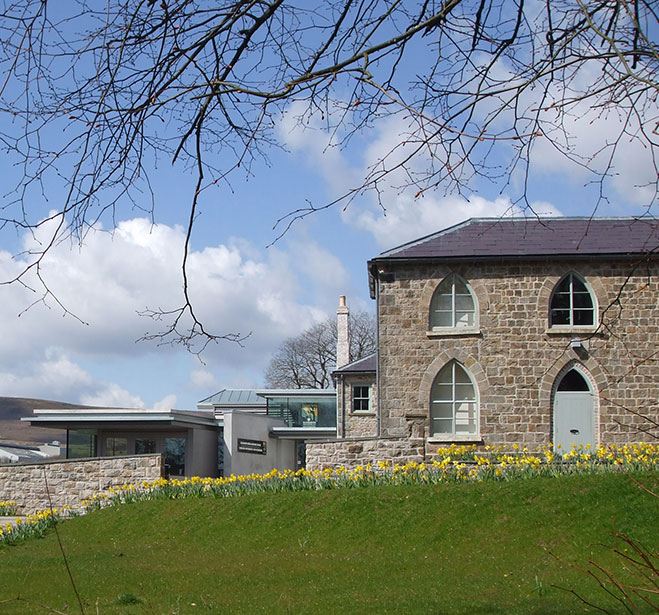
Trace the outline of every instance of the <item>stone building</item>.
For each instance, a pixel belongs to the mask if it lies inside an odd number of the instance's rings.
[[[386,457],[392,449],[405,459],[424,458],[436,448],[455,442],[510,447],[515,444],[535,449],[551,443],[568,450],[572,444],[620,443],[646,440],[659,419],[659,224],[653,219],[612,218],[474,219],[385,252],[368,263],[371,295],[377,302],[378,353],[376,357],[337,369],[338,435],[351,441],[334,441],[308,448],[307,459],[317,466]],[[365,413],[354,403],[370,391]]]
[[[353,437],[376,436],[378,432],[376,369],[376,355],[372,355],[337,368],[334,374],[337,393],[337,412],[339,419],[337,423],[337,434],[338,438]]]

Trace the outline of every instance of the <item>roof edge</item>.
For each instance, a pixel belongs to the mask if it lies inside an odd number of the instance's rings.
[[[532,221],[536,221],[541,222],[545,221],[550,222],[563,221],[567,222],[574,221],[601,221],[634,222],[647,220],[646,216],[553,216],[501,216],[499,217],[472,217],[451,226],[391,248],[370,259],[369,262],[375,262],[381,259],[387,259],[392,258],[392,254],[405,250],[428,241],[435,238],[455,232],[458,229],[478,223],[511,224]],[[642,252],[634,252],[638,254]]]

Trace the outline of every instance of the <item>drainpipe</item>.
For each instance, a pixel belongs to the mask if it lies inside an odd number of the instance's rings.
[[[339,376],[341,384],[340,391],[341,389],[341,410],[342,408],[341,417],[341,438],[345,440],[346,422],[345,390],[344,378],[341,376]]]
[[[379,329],[380,314],[379,310],[380,306],[379,295],[379,282],[377,276],[374,276],[376,308],[376,383],[377,399],[376,424],[376,437],[381,438],[381,402],[382,398],[380,386],[380,355],[379,350],[380,346],[379,337]]]

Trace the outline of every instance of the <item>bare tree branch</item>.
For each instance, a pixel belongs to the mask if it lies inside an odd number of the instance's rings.
[[[330,388],[333,382],[332,373],[336,368],[337,330],[337,323],[335,318],[328,319],[311,327],[296,337],[287,339],[273,357],[266,371],[265,378],[268,387],[277,388]],[[374,316],[365,312],[358,312],[349,315],[350,343],[349,354],[351,362],[376,353],[376,321]]]
[[[632,143],[655,175],[646,181],[647,211],[652,216],[658,193],[659,85],[659,16],[651,0],[558,0],[544,3],[498,0],[365,0],[332,0],[319,4],[278,0],[163,0],[110,0],[102,5],[83,0],[53,4],[31,0],[4,0],[0,20],[0,63],[4,76],[0,85],[0,141],[10,182],[0,203],[0,229],[47,234],[24,270],[6,283],[43,283],[43,296],[52,298],[45,279],[31,275],[52,247],[66,238],[82,244],[89,229],[134,207],[157,219],[151,174],[157,160],[167,160],[193,175],[196,185],[190,197],[181,278],[182,306],[144,311],[166,323],[162,331],[144,337],[197,348],[202,339],[241,341],[239,333],[214,335],[198,318],[191,301],[188,256],[201,197],[208,189],[225,187],[236,173],[250,174],[254,163],[282,144],[276,130],[283,113],[297,113],[301,126],[320,116],[338,145],[345,147],[365,131],[395,118],[405,127],[391,150],[370,164],[355,185],[325,202],[295,208],[275,225],[282,235],[299,218],[337,204],[345,207],[369,190],[386,210],[381,194],[391,184],[420,197],[430,191],[465,194],[486,183],[513,191],[513,203],[530,208],[529,183],[539,145],[545,145],[586,171],[599,187],[599,204],[606,202],[626,149]],[[614,126],[611,138],[591,147],[576,141],[571,125],[583,117]],[[51,206],[49,196],[64,191],[64,199]]]

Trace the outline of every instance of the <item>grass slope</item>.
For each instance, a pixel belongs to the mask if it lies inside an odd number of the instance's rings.
[[[438,613],[454,615],[551,615],[589,612],[572,595],[549,586],[556,584],[576,589],[606,605],[605,596],[588,577],[562,562],[586,564],[591,558],[619,570],[612,553],[598,543],[613,543],[612,528],[629,533],[652,549],[657,549],[658,501],[621,474],[534,479],[482,484],[450,484],[439,486],[401,486],[257,495],[226,499],[197,499],[145,502],[108,509],[59,525],[60,534],[87,613],[105,615],[129,613]],[[0,607],[4,615],[45,614],[44,604],[64,612],[79,612],[53,533],[46,538],[0,549]],[[659,478],[652,473],[638,476],[651,488],[659,489]]]

